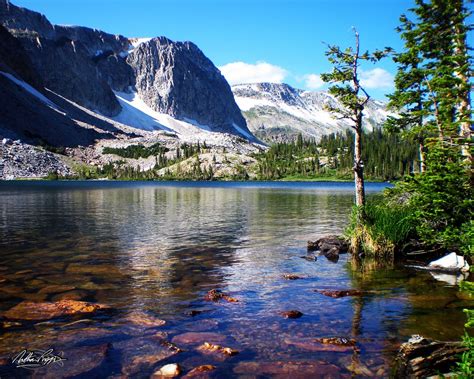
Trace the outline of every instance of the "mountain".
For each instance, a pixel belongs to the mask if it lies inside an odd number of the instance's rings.
[[[235,101],[230,87],[220,72],[198,47],[190,42],[175,42],[163,37],[139,40],[84,27],[54,25],[42,14],[16,6],[5,0],[0,0],[0,22],[21,45],[29,60],[36,81],[49,90],[42,93],[48,98],[59,97],[93,113],[99,118],[106,117],[107,122],[125,124],[125,129],[119,125],[117,133],[122,134],[128,126],[140,134],[141,130],[174,132],[178,138],[187,138],[199,133],[201,140],[214,140],[219,139],[211,133],[225,133],[254,142],[258,142],[250,132]],[[4,128],[9,128],[16,132],[19,127],[0,119]],[[19,73],[17,78],[32,84],[32,77],[26,78]],[[48,133],[45,129],[41,136],[48,140]]]
[[[19,139],[32,144],[45,144],[57,146],[72,147],[91,144],[99,138],[112,138],[111,130],[113,126],[89,114],[86,121],[86,112],[48,91],[44,87],[42,79],[34,67],[27,53],[19,41],[0,25],[0,101],[2,105],[0,109],[0,135],[4,137]],[[57,99],[57,103],[52,101]]]
[[[313,92],[296,89],[286,84],[266,83],[256,83],[252,84],[234,85],[232,89],[236,101],[243,113],[250,130],[260,139],[267,142],[284,141],[294,140],[300,132],[304,137],[318,139],[324,135],[336,132],[340,132],[350,128],[350,122],[346,120],[336,120],[327,110],[327,106],[340,107],[339,101],[327,92]],[[383,102],[370,100],[364,111],[364,129],[371,130],[382,125],[390,113]]]
[[[175,118],[186,121],[192,124],[208,126],[210,131],[218,131],[242,135],[250,140],[255,139],[248,130],[245,121],[234,99],[229,85],[220,72],[195,44],[188,42],[174,42],[164,37],[158,37],[140,44],[127,56],[127,61],[133,69],[136,77],[135,86],[138,94],[150,108],[157,112],[169,114]]]

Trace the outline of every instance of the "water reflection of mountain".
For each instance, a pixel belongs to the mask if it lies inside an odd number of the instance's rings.
[[[210,288],[254,281],[265,271],[272,270],[271,265],[279,266],[287,249],[292,246],[304,246],[307,238],[332,231],[340,231],[345,223],[352,196],[345,192],[312,191],[297,189],[238,188],[184,188],[141,186],[129,188],[105,188],[95,187],[79,190],[56,186],[26,191],[12,191],[2,194],[2,226],[0,231],[4,254],[1,259],[12,258],[18,268],[35,259],[42,264],[47,275],[75,275],[75,281],[102,283],[106,281],[120,283],[120,288],[108,288],[101,296],[102,300],[135,303],[154,308],[170,307],[170,298],[180,301],[192,301],[202,291]],[[70,263],[90,265],[111,265],[123,275],[102,277],[95,268],[88,271],[67,268]],[[53,270],[47,263],[62,261],[67,265]]]

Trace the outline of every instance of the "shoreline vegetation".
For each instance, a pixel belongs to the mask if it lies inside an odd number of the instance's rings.
[[[122,148],[104,148],[102,153],[111,157],[110,163],[99,166],[76,164],[74,168],[75,175],[65,177],[52,172],[44,179],[98,179],[103,178],[125,180],[214,180],[324,181],[352,182],[352,156],[354,139],[350,130],[346,132],[324,136],[320,141],[304,139],[300,134],[295,141],[274,143],[266,151],[244,157],[226,151],[208,147],[205,143],[196,145],[182,144],[172,150],[157,143],[150,146],[132,145]],[[366,164],[366,178],[375,182],[390,182],[399,180],[409,173],[418,171],[420,166],[415,141],[402,141],[400,137],[376,128],[373,132],[363,133],[362,138],[365,144],[371,147],[366,149],[363,154]],[[152,168],[145,170],[139,164],[141,158],[153,160]],[[398,149],[392,149],[395,144]]]
[[[355,48],[344,49],[329,45],[327,55],[334,71],[321,77],[330,84],[329,92],[341,100],[345,108],[332,110],[334,114],[352,120],[356,142],[353,157],[356,199],[346,236],[350,243],[350,249],[355,260],[371,260],[379,263],[412,262],[420,266],[449,255],[468,261],[472,265],[474,257],[474,174],[472,126],[473,122],[470,98],[471,88],[472,60],[466,34],[474,29],[466,20],[472,14],[461,0],[446,1],[442,0],[417,0],[408,15],[402,15],[397,29],[405,46],[402,52],[394,52],[389,48],[372,54],[359,52],[359,34],[354,30],[356,39]],[[389,105],[398,116],[389,116],[384,129],[418,143],[420,170],[406,175],[391,188],[385,190],[382,195],[366,200],[364,192],[364,164],[360,154],[369,147],[361,142],[362,111],[370,96],[360,85],[357,71],[359,59],[375,62],[386,56],[388,51],[398,68],[395,80],[395,91],[389,95]],[[459,359],[455,374],[461,378],[472,378],[474,374],[474,361],[473,309],[465,309],[468,319],[462,341],[466,350]],[[460,288],[472,298],[474,291],[473,282],[466,281]],[[430,358],[422,355],[421,360]]]

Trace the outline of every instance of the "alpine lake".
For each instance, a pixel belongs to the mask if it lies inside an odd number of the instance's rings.
[[[328,234],[341,234],[347,225],[353,201],[353,183],[217,182],[156,182],[55,181],[51,182],[0,182],[0,377],[147,378],[165,364],[179,363],[182,377],[217,378],[313,378],[390,377],[397,350],[413,333],[440,340],[459,340],[463,332],[465,300],[460,298],[457,287],[436,279],[430,273],[402,267],[357,267],[351,264],[349,254],[342,254],[337,262],[307,252],[306,242]],[[59,312],[44,316],[45,310],[30,309],[37,304],[69,301],[104,305],[95,312]],[[33,369],[22,367],[13,359],[26,350],[64,358]],[[331,297],[318,291],[353,290],[355,296]],[[386,184],[367,183],[369,197],[385,188]],[[206,296],[214,288],[222,297],[212,302]],[[285,311],[301,311],[297,318],[285,317]]]

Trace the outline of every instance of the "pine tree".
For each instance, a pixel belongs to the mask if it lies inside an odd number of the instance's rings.
[[[472,28],[465,23],[469,14],[462,0],[415,0],[415,7],[410,10],[413,21],[402,15],[401,37],[405,42],[405,51],[396,57],[399,68],[396,83],[396,90],[391,99],[402,111],[402,117],[412,118],[423,117],[418,122],[408,126],[424,133],[426,145],[425,172],[408,179],[398,187],[407,192],[411,192],[409,205],[417,220],[416,231],[421,241],[429,245],[456,250],[467,250],[473,248],[461,238],[463,234],[472,236],[474,232],[471,220],[474,213],[474,205],[472,179],[472,116],[469,96],[471,85],[470,81],[472,70],[465,34]],[[403,171],[410,171],[410,162],[404,162]]]
[[[416,7],[410,10],[415,18],[412,22],[405,14],[401,18],[401,26],[397,29],[405,43],[405,51],[395,56],[395,60],[399,65],[396,81],[396,91],[390,96],[391,104],[401,110],[402,117],[395,121],[391,118],[390,122],[409,129],[412,134],[421,135],[424,142],[428,137],[433,144],[432,133],[436,132],[439,143],[445,148],[455,148],[472,164],[472,154],[468,145],[472,142],[470,98],[469,100],[471,67],[466,40],[466,34],[472,28],[466,25],[466,19],[469,14],[461,0],[432,0],[428,2],[416,0]]]
[[[376,62],[383,58],[390,50],[382,51],[377,50],[372,53],[366,52],[361,53],[360,48],[359,33],[354,28],[355,38],[355,48],[350,47],[343,50],[339,47],[334,45],[329,45],[326,55],[333,66],[332,72],[320,75],[324,82],[335,83],[329,87],[329,92],[335,96],[342,103],[342,108],[329,108],[338,118],[349,119],[352,123],[355,138],[354,149],[354,173],[356,196],[356,205],[360,208],[358,214],[361,222],[362,208],[365,203],[365,199],[364,176],[363,177],[364,165],[362,159],[362,131],[363,111],[370,98],[365,89],[361,86],[358,72],[360,63],[362,61]]]
[[[428,135],[430,134],[424,124],[428,112],[423,108],[423,101],[427,96],[428,91],[425,82],[426,73],[421,66],[422,60],[419,46],[416,40],[416,33],[413,29],[415,24],[409,20],[405,14],[400,17],[401,26],[396,29],[405,41],[405,51],[394,56],[394,60],[399,66],[395,79],[395,90],[393,94],[389,95],[389,106],[398,112],[398,117],[389,117],[386,123],[386,128],[392,132],[404,131],[406,136],[413,137],[419,144],[420,173],[425,170],[425,141]]]

